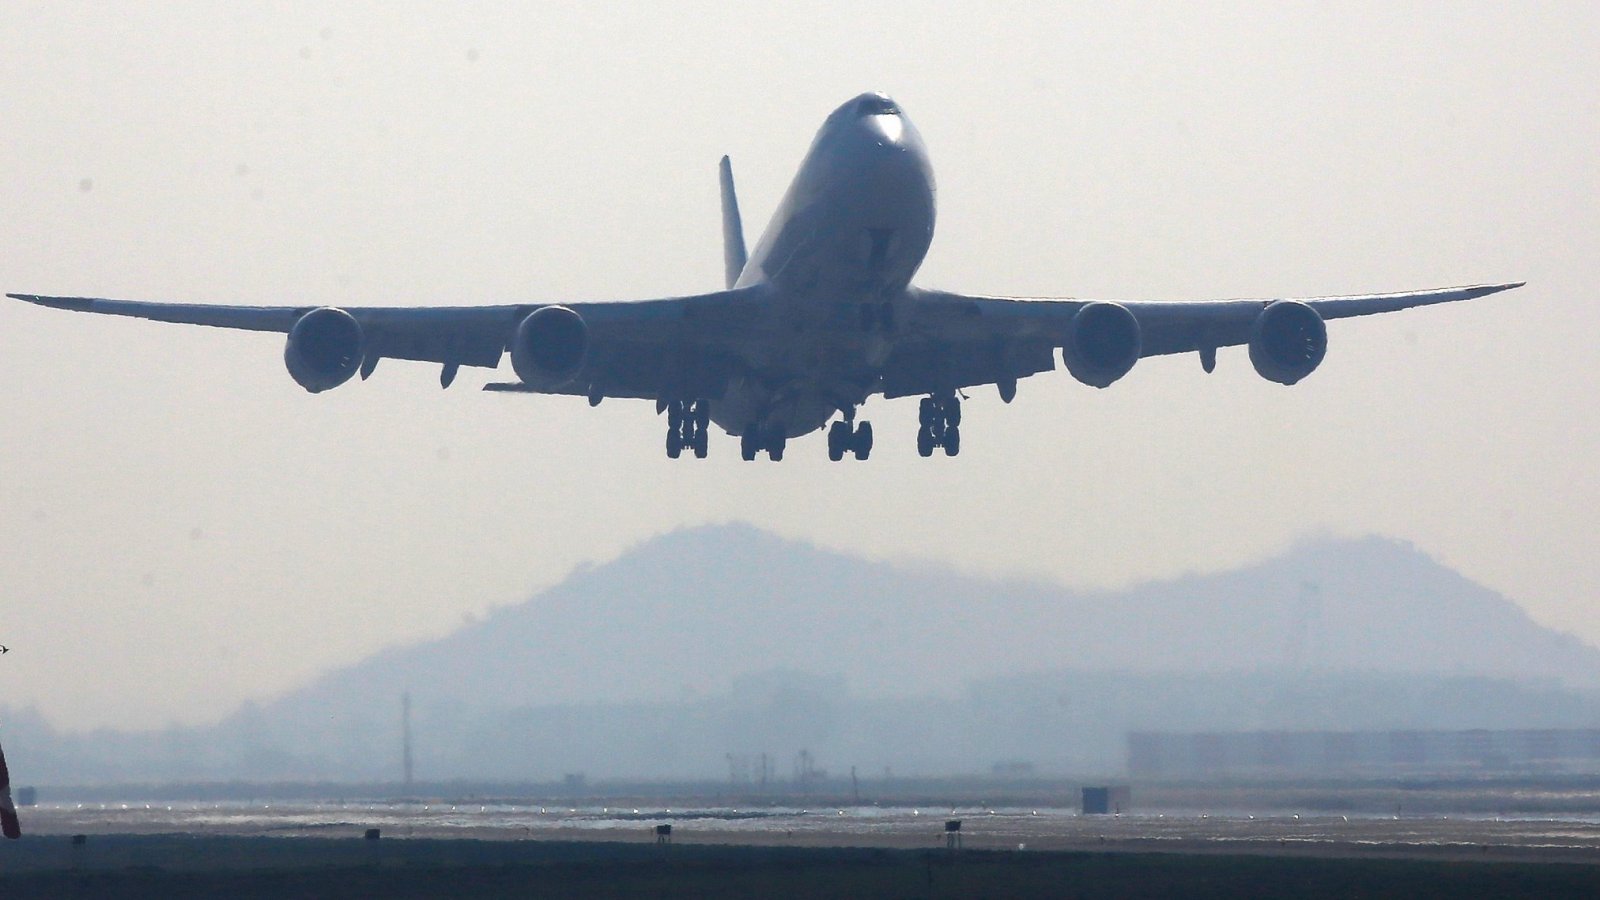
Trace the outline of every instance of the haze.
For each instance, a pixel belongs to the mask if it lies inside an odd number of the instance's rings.
[[[1224,350],[1211,377],[1192,356],[1144,361],[1110,390],[1093,391],[1059,371],[1023,381],[1015,404],[973,391],[959,459],[915,457],[915,402],[868,404],[879,440],[869,464],[829,465],[821,437],[794,442],[783,464],[740,462],[735,441],[718,435],[705,462],[667,461],[649,404],[483,395],[477,369],[442,393],[434,366],[387,360],[370,380],[311,397],[283,372],[281,338],[0,306],[0,601],[0,693],[69,727],[204,722],[378,648],[433,636],[664,530],[729,519],[880,558],[941,560],[960,569],[1107,586],[1256,559],[1311,532],[1393,534],[1520,603],[1539,621],[1600,643],[1595,511],[1600,502],[1595,235],[1600,234],[1600,66],[1591,52],[1600,14],[1586,3],[1395,10],[1390,5],[1082,7],[881,3],[793,9],[677,4],[667,7],[319,4],[42,5],[1,10],[0,287],[7,291],[258,304],[435,304],[664,296],[720,286],[716,159],[730,153],[753,242],[825,113],[864,89],[891,93],[923,132],[940,182],[940,224],[918,284],[995,293],[1161,299],[1349,293],[1527,279],[1526,289],[1471,303],[1332,324],[1327,362],[1294,389],[1259,380],[1240,349]]]

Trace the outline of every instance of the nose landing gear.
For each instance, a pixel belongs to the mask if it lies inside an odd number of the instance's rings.
[[[930,457],[936,448],[943,447],[947,456],[952,457],[958,455],[960,448],[960,432],[961,412],[960,399],[954,394],[929,396],[921,401],[919,411],[919,430],[917,436],[917,447],[920,457]]]

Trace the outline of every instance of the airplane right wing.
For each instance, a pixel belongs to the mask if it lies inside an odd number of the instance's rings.
[[[1017,379],[1054,368],[1057,347],[1075,378],[1102,388],[1120,378],[1142,357],[1197,351],[1209,372],[1219,347],[1250,344],[1252,361],[1264,377],[1290,385],[1316,367],[1326,350],[1325,320],[1391,312],[1419,306],[1473,299],[1520,287],[1521,282],[1407,292],[1303,298],[1178,301],[1124,301],[997,297],[912,289],[918,316],[884,374],[884,392],[890,397],[951,390],[982,384],[1013,384]]]

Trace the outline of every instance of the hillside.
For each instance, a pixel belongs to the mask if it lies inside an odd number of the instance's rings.
[[[1376,538],[1307,542],[1284,556],[1230,572],[1192,576],[1115,591],[1080,592],[1042,583],[985,580],[941,570],[868,561],[777,538],[745,525],[688,529],[647,542],[609,563],[579,570],[557,586],[442,639],[386,652],[330,676],[282,703],[306,702],[318,708],[409,688],[436,698],[510,706],[674,698],[727,690],[740,675],[780,668],[842,676],[853,694],[875,696],[956,692],[973,679],[1059,669],[1202,673],[1245,672],[1267,669],[1473,675],[1600,686],[1600,650],[1536,624],[1509,600],[1473,583],[1402,543]]]
[[[1536,624],[1509,600],[1473,583],[1400,542],[1376,538],[1310,541],[1277,558],[1228,572],[1191,576],[1114,591],[1075,591],[1044,583],[982,579],[923,565],[876,563],[734,525],[687,529],[644,543],[611,562],[579,569],[557,586],[442,638],[381,652],[271,702],[249,704],[218,726],[150,734],[58,735],[39,717],[10,716],[18,752],[30,754],[61,780],[238,777],[385,778],[398,773],[399,695],[414,696],[418,768],[437,777],[554,777],[566,771],[704,777],[723,769],[726,754],[811,750],[856,764],[933,772],[979,770],[998,759],[1039,759],[1043,767],[1116,767],[1127,730],[1575,727],[1600,723],[1600,650]]]

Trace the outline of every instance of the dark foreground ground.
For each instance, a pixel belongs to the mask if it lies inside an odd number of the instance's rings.
[[[117,897],[185,898],[328,897],[766,897],[1012,898],[1017,897],[1600,897],[1600,866],[1566,863],[1127,852],[947,851],[922,849],[643,844],[599,841],[415,839],[369,841],[341,838],[101,834],[76,847],[63,835],[30,836],[0,848],[0,896],[6,900]]]

